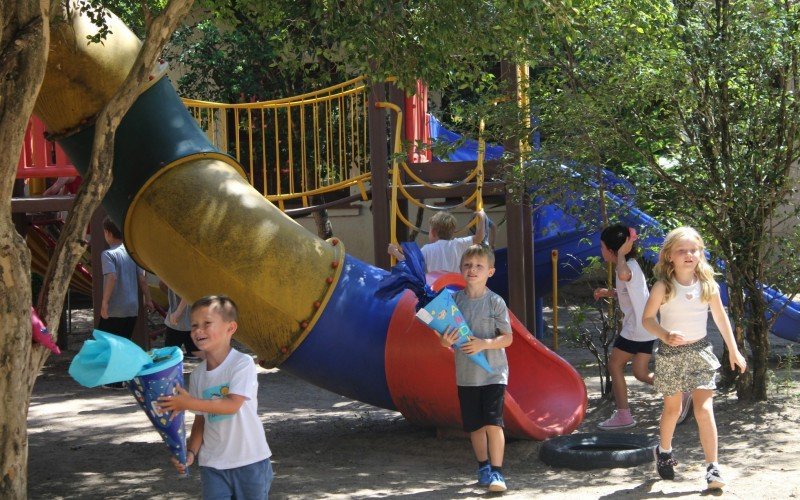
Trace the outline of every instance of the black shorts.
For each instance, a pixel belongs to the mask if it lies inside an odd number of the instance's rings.
[[[193,342],[189,331],[181,331],[166,327],[165,336],[165,347],[173,346],[184,347],[187,354],[191,355],[195,352],[199,351],[198,347]]]
[[[458,386],[458,392],[463,426],[463,430],[470,433],[478,430],[487,425],[503,427],[503,410],[506,385],[502,384],[493,384],[484,386]]]
[[[117,317],[101,318],[96,329],[109,333],[123,337],[130,340],[133,335],[137,320],[137,316],[130,317]]]
[[[652,353],[655,340],[649,341],[636,341],[630,340],[619,335],[614,343],[614,347],[630,354],[637,354],[642,353],[651,355]]]

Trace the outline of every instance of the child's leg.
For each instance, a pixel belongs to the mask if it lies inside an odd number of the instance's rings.
[[[470,438],[475,455],[478,462],[484,462],[489,460],[489,450],[488,441],[487,428],[486,426],[470,433]]]
[[[649,385],[653,385],[654,374],[649,371],[649,365],[652,355],[645,353],[638,353],[633,357],[632,368],[633,374],[636,379]]]
[[[615,347],[612,351],[609,361],[609,371],[612,382],[612,389],[617,409],[628,409],[627,386],[624,374],[624,369],[627,363],[632,359],[634,359],[634,355]]]
[[[495,425],[487,425],[484,429],[486,430],[486,434],[488,441],[488,446],[490,462],[493,467],[502,467],[503,463],[505,443],[503,428]]]
[[[664,406],[660,420],[659,430],[660,438],[660,444],[659,446],[661,450],[672,450],[672,440],[679,415],[682,407],[681,398],[682,393],[678,392],[664,397]]]
[[[713,391],[709,389],[695,389],[693,392],[694,414],[696,419],[702,447],[705,455],[706,463],[716,462],[718,459],[718,437],[713,408]]]

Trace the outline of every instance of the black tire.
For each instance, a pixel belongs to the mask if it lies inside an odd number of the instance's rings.
[[[544,442],[540,448],[539,457],[541,461],[551,466],[562,467],[579,470],[587,470],[601,468],[632,467],[654,460],[653,450],[657,443],[656,438],[639,434],[619,433],[586,433],[555,437]]]

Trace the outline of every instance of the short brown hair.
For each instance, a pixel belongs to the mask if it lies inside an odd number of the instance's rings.
[[[466,249],[461,258],[461,264],[466,259],[470,257],[486,257],[488,266],[490,268],[494,268],[495,264],[495,255],[493,250],[489,246],[481,244],[473,244]]]
[[[116,239],[122,239],[123,237],[122,233],[118,226],[108,217],[106,216],[103,221],[102,225],[104,230],[108,232]]]
[[[441,211],[434,214],[430,219],[430,229],[436,231],[436,235],[439,239],[448,240],[452,239],[454,236],[456,228],[456,219],[452,214],[446,211]]]
[[[194,302],[191,307],[191,311],[192,313],[199,309],[206,307],[219,312],[220,316],[226,321],[238,321],[238,308],[235,303],[230,297],[223,295],[208,295]]]

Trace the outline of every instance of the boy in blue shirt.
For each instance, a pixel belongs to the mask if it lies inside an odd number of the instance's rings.
[[[494,253],[488,246],[472,245],[466,250],[461,258],[461,273],[466,282],[466,289],[454,293],[454,298],[472,332],[472,337],[455,352],[456,375],[463,427],[470,435],[472,446],[478,462],[478,483],[493,492],[501,492],[507,489],[502,470],[505,442],[503,428],[503,413],[505,389],[508,382],[508,365],[505,350],[512,342],[512,332],[507,307],[502,298],[486,287],[487,280],[494,274]],[[489,373],[466,357],[484,350],[493,373]],[[451,347],[458,340],[459,332],[452,327],[441,338],[442,346]]]
[[[251,357],[232,348],[231,338],[237,328],[238,311],[234,302],[226,296],[207,296],[194,303],[191,309],[191,338],[206,357],[191,374],[188,391],[178,386],[176,395],[159,397],[159,408],[169,411],[192,410],[196,415],[187,444],[187,467],[199,459],[203,499],[234,498],[253,500],[267,500],[273,476],[271,454],[257,410],[257,396],[258,386],[256,365]],[[172,462],[181,474],[186,470],[173,456]]]

